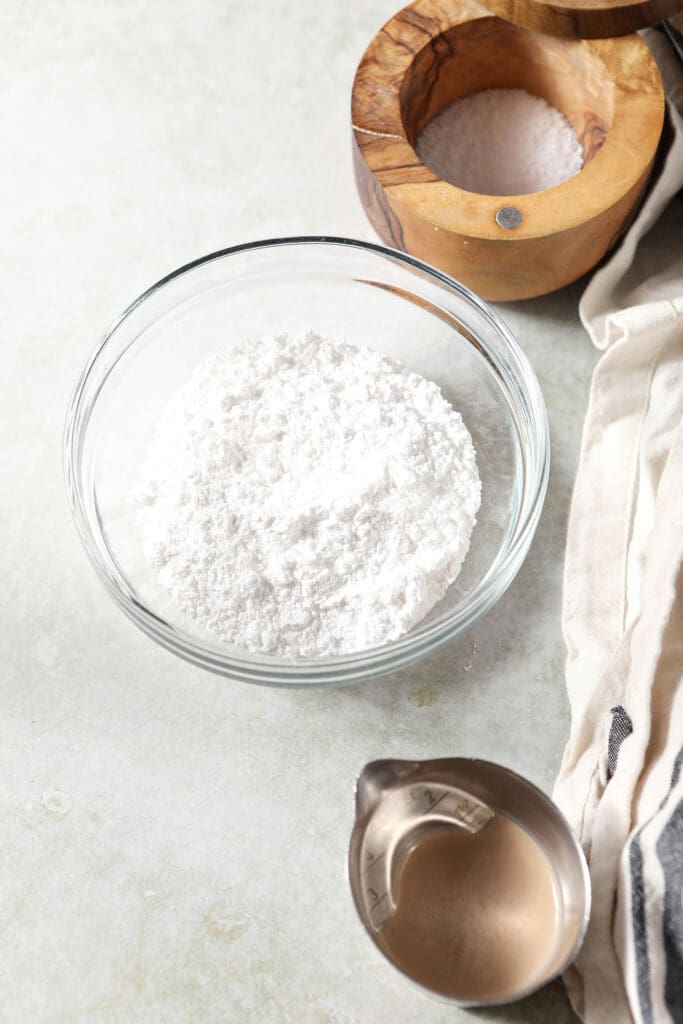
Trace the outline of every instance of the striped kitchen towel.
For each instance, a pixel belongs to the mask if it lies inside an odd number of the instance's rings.
[[[644,35],[660,65],[668,99],[669,146],[649,197],[615,255],[593,277],[580,301],[581,318],[595,345],[605,351],[594,372],[570,514],[564,579],[563,628],[568,651],[566,675],[573,723],[554,794],[586,851],[593,885],[593,904],[586,942],[565,979],[573,1005],[588,1024],[683,1024],[683,236],[664,229],[653,247],[646,234],[683,185],[683,69],[663,32],[648,30]]]

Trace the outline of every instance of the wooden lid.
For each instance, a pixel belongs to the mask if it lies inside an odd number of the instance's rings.
[[[491,12],[508,21],[554,35],[586,39],[611,37],[624,35],[667,19],[683,10],[683,0],[484,0],[485,5]]]

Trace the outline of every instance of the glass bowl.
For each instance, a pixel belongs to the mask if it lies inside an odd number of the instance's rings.
[[[445,274],[409,256],[377,245],[329,237],[298,237],[251,243],[217,252],[180,268],[143,293],[108,331],[91,356],[76,385],[68,410],[64,443],[65,471],[70,504],[82,542],[106,590],[138,627],[165,648],[195,664],[235,680],[278,686],[349,684],[392,672],[434,653],[468,628],[500,598],[524,560],[539,518],[547,484],[549,457],[548,423],[541,391],[530,365],[504,323],[482,300]],[[250,340],[285,333],[298,337],[307,330],[385,353],[441,387],[443,394],[461,412],[475,443],[482,486],[482,503],[461,573],[431,613],[408,633],[382,646],[342,656],[298,659],[260,655],[222,643],[173,606],[144,556],[132,494],[160,413],[205,356]]]

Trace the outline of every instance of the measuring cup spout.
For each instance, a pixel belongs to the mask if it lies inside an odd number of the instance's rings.
[[[386,790],[409,777],[420,768],[420,762],[384,759],[374,761],[365,765],[357,779],[356,788],[356,820],[359,820],[374,809]]]

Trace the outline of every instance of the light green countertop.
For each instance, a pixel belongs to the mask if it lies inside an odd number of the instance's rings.
[[[568,730],[560,617],[564,536],[594,353],[577,319],[578,285],[541,300],[500,308],[538,372],[548,406],[552,436],[551,485],[538,533],[523,570],[499,605],[464,639],[414,668],[358,689],[278,693],[232,684],[194,669],[154,646],[112,605],[86,561],[68,514],[60,462],[61,428],[72,383],[103,328],[149,283],[194,257],[239,241],[285,234],[326,233],[373,239],[355,194],[350,163],[349,94],[355,65],[370,37],[397,7],[396,0],[300,0],[295,4],[196,0],[166,4],[9,1],[1,16],[3,159],[0,166],[4,245],[2,399],[4,601],[0,693],[0,1020],[9,1024],[127,1024],[154,1022],[338,1024],[485,1021],[567,1024],[574,1019],[560,983],[518,1005],[473,1014],[433,1001],[405,983],[384,964],[357,922],[344,875],[354,778],[370,758],[478,755],[508,764],[550,792]]]

